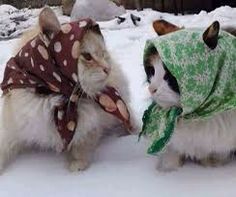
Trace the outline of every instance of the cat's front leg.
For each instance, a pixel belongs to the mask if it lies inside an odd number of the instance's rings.
[[[1,135],[0,146],[0,173],[1,175],[9,163],[11,159],[15,157],[18,153],[19,152],[21,151],[22,147],[18,142],[17,139],[12,139],[10,140],[3,135]]]
[[[175,151],[170,147],[166,147],[168,148],[158,157],[157,170],[163,172],[167,172],[177,170],[183,164],[183,160],[180,154]]]
[[[82,171],[88,168],[91,160],[91,158],[98,142],[100,138],[100,132],[96,131],[96,129],[92,130],[94,131],[89,132],[84,136],[80,138],[77,140],[73,141],[71,148],[69,152],[69,158],[68,156],[69,162],[69,170],[73,172],[76,171]]]

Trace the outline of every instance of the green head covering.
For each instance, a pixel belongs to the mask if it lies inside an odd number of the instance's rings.
[[[156,153],[162,149],[169,140],[174,130],[176,122],[179,118],[188,119],[202,119],[211,117],[218,113],[228,110],[236,109],[236,38],[227,32],[221,31],[218,37],[218,43],[216,48],[212,50],[205,44],[202,37],[203,31],[199,30],[181,30],[176,32],[165,35],[153,40],[147,41],[144,53],[144,62],[154,47],[157,50],[162,60],[168,69],[178,82],[180,93],[180,99],[181,107],[172,107],[168,109],[163,109],[156,104],[152,104],[144,114],[143,121],[143,130],[141,134],[145,134],[152,138],[153,142],[148,150],[151,154]]]

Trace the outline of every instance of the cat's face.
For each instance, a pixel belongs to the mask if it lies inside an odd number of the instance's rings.
[[[180,99],[179,88],[176,80],[167,69],[161,60],[158,54],[156,53],[151,56],[150,61],[150,65],[152,65],[151,69],[149,71],[148,76],[149,80],[149,84],[148,88],[150,93],[153,100],[154,101],[162,107],[164,108],[168,108],[172,106],[179,106],[180,104]]]
[[[106,84],[108,78],[109,78],[111,70],[111,66],[110,57],[106,49],[106,48],[103,37],[99,34],[96,33],[92,31],[88,31],[81,42],[80,50],[80,54],[78,64],[78,73],[79,79],[81,86],[86,93],[90,96],[92,96],[102,89]]]
[[[111,62],[110,57],[106,49],[105,43],[99,27],[97,24],[95,24],[89,28],[83,36],[78,46],[76,45],[78,48],[73,49],[75,53],[78,53],[78,68],[78,72],[77,74],[80,85],[83,90],[88,96],[92,97],[98,93],[102,89],[106,86],[107,81],[110,75],[112,62]],[[39,26],[42,32],[48,40],[49,44],[51,40],[55,34],[61,31],[61,28],[65,30],[65,27],[62,28],[54,12],[50,8],[46,7],[40,14],[39,19]]]

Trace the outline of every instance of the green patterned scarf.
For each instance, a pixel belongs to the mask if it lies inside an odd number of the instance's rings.
[[[203,31],[199,30],[182,30],[165,35],[153,40],[147,41],[144,53],[144,61],[145,61],[152,48],[156,48],[162,60],[177,81],[179,86],[181,98],[180,100],[181,104],[181,108],[173,107],[165,110],[156,104],[152,104],[145,112],[143,118],[143,127],[141,135],[146,135],[150,137],[152,142],[147,153],[154,154],[162,150],[168,142],[175,129],[175,125],[179,118],[188,119],[203,119],[212,117],[216,114],[228,110],[236,109],[236,37],[233,36],[223,31],[220,32],[217,47],[213,50],[208,47],[204,42],[202,38]]]

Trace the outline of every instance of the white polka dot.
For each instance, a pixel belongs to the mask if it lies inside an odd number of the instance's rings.
[[[63,62],[64,66],[67,66],[67,60],[64,60]]]
[[[22,53],[22,48],[19,52],[19,56],[21,57]]]
[[[122,100],[118,100],[116,104],[120,112],[124,119],[128,120],[129,118],[129,114],[126,106]]]
[[[34,48],[36,46],[36,42],[35,39],[33,39],[30,44],[32,44],[30,45]]]
[[[34,62],[32,58],[31,59],[31,65],[34,69]]]
[[[7,66],[14,70],[16,69],[16,67],[12,65],[9,65]]]
[[[70,37],[71,42],[74,38],[75,37],[73,33]]]
[[[40,45],[38,46],[38,50],[42,57],[46,60],[50,59],[49,58],[47,50],[46,51],[45,47],[44,47]]]
[[[72,47],[72,49],[71,53],[73,58],[76,59],[79,57],[79,48],[80,42],[79,41],[75,41]]]
[[[70,98],[70,101],[75,103],[76,102],[78,101],[78,95],[73,94]]]
[[[67,34],[68,33],[70,32],[72,28],[70,24],[65,24],[63,25],[62,25],[61,29],[63,33]]]
[[[23,80],[20,80],[20,83],[23,84],[24,83]]]
[[[24,55],[26,57],[30,56],[28,55],[30,54],[26,52]]]
[[[23,75],[24,77],[28,77],[27,76],[24,72]]]
[[[29,82],[32,84],[36,84],[36,82],[30,79],[29,78]]]
[[[58,53],[61,52],[62,48],[62,46],[60,42],[56,42],[54,45],[54,51]]]
[[[78,78],[76,74],[74,72],[72,75],[73,80],[76,82],[78,81]]]
[[[61,78],[57,73],[53,72],[53,76],[60,82],[61,82]]]
[[[86,26],[87,25],[87,21],[82,21],[79,23],[79,27],[81,27],[81,28]]]
[[[67,129],[71,131],[74,131],[76,125],[74,121],[70,121],[67,125]]]
[[[11,78],[9,78],[7,82],[7,84],[12,84],[13,83],[13,79]]]
[[[56,92],[60,92],[60,89],[58,88],[54,85],[48,82],[48,84],[51,90]]]
[[[45,71],[45,69],[43,65],[40,65],[40,69],[41,71]]]
[[[58,111],[58,119],[61,120],[62,120],[64,113],[63,111]]]
[[[104,94],[102,94],[99,98],[99,102],[104,108],[105,106],[106,111],[111,112],[112,112],[116,111],[117,107],[115,103],[108,95]]]

